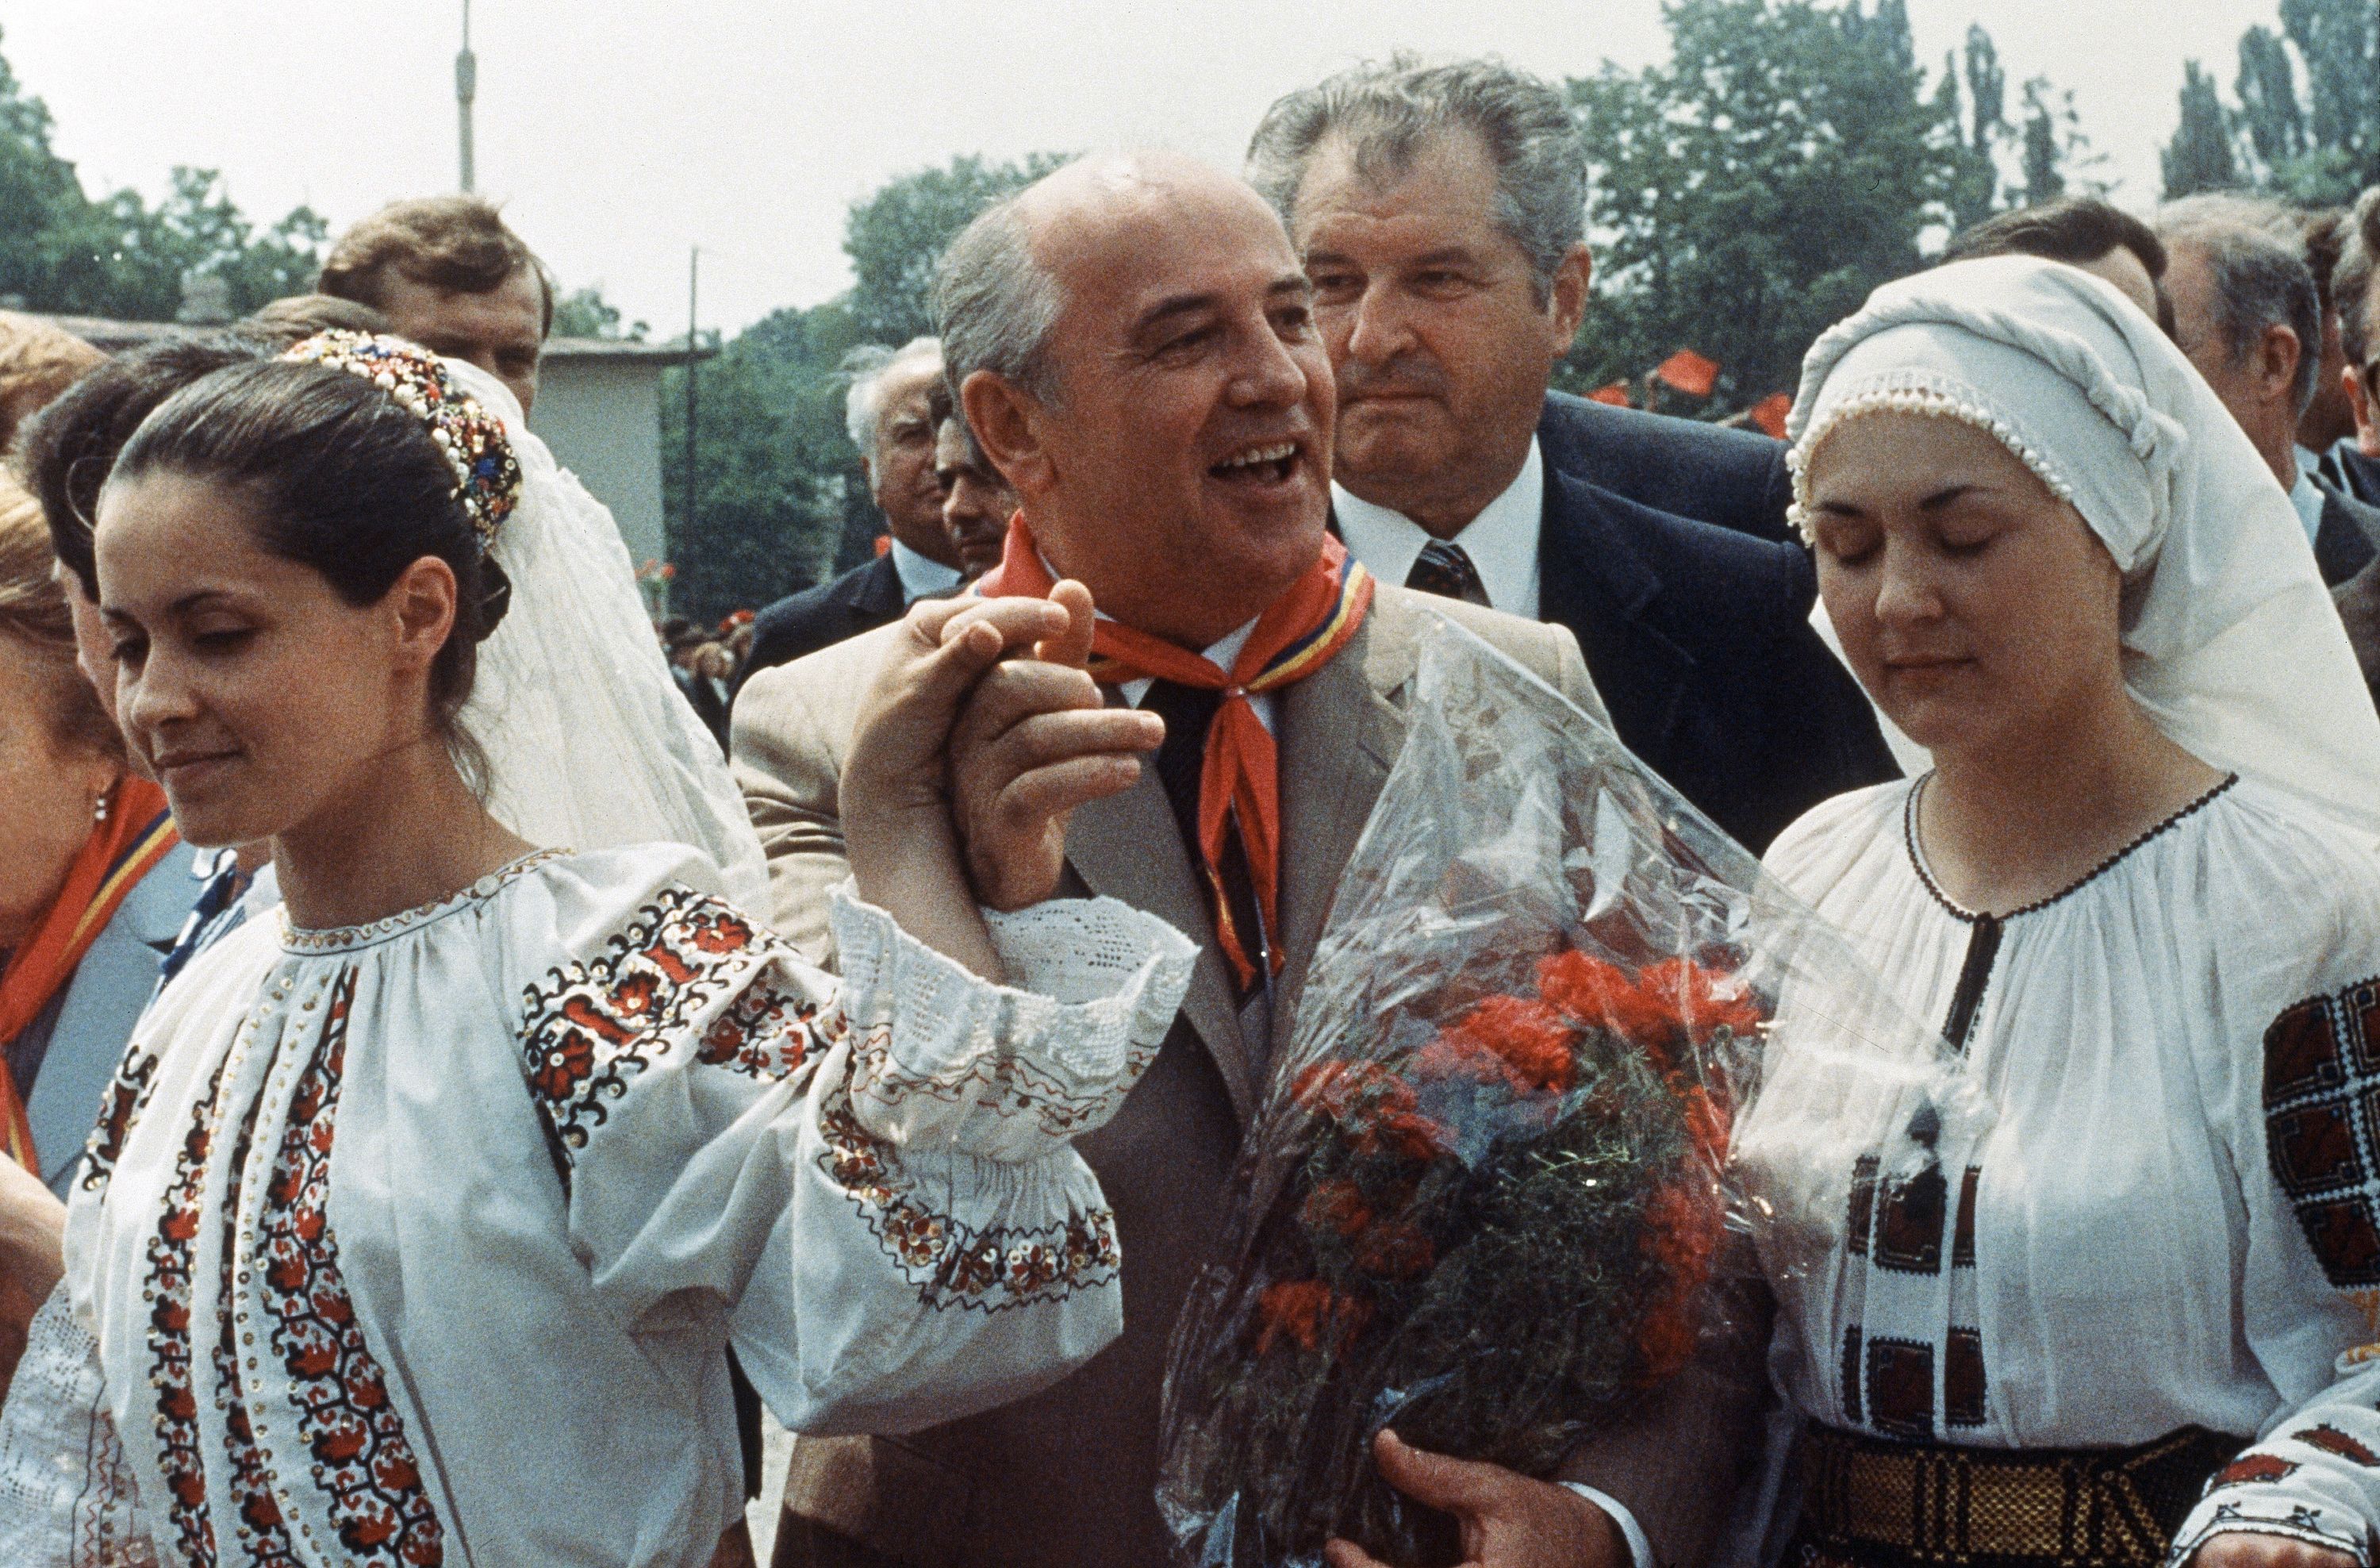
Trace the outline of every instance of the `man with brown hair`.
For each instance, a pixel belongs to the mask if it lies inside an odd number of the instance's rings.
[[[551,331],[553,307],[552,285],[541,262],[504,222],[495,205],[468,194],[395,201],[355,225],[333,246],[317,284],[318,292],[372,307],[387,318],[390,331],[444,357],[469,361],[505,383],[527,415],[535,398],[543,342]]]

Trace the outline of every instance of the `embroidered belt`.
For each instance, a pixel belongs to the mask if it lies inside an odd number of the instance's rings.
[[[1901,1441],[1813,1427],[1803,1440],[1803,1507],[1787,1562],[1802,1568],[2156,1568],[2208,1479],[2249,1441],[2190,1426],[2132,1449],[2006,1450]]]

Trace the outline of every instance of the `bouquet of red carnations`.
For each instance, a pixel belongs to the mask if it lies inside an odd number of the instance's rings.
[[[1630,757],[1608,728],[1468,635],[1445,626],[1427,639],[1405,742],[1352,860],[1301,992],[1292,1044],[1242,1157],[1224,1255],[1195,1292],[1173,1338],[1160,1504],[1191,1562],[1254,1568],[1316,1562],[1326,1540],[1344,1537],[1399,1564],[1453,1560],[1451,1522],[1402,1498],[1374,1471],[1369,1443],[1384,1426],[1415,1446],[1545,1476],[1590,1432],[1628,1417],[1730,1324],[1725,1276],[1824,1253],[1827,1236],[1764,1232],[1733,1150],[1760,1085],[1779,992],[1790,989],[1809,1050],[1789,1126],[1766,1129],[1761,1168],[1794,1172],[1793,1215],[1846,1214],[1852,1146],[1891,1152],[1909,1141],[1886,1112],[1840,1126],[1825,1108],[1871,1089],[1903,1109],[1939,1065],[1928,1036],[1887,1015],[1853,960],[1760,875],[1757,866]]]

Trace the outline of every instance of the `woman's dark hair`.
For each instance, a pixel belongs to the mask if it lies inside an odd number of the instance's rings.
[[[92,369],[23,427],[17,461],[26,485],[40,502],[55,552],[92,602],[98,598],[91,535],[97,495],[121,448],[150,413],[174,393],[225,367],[254,361],[271,350],[251,337],[227,332],[168,339],[126,351]]]
[[[431,716],[472,780],[484,778],[483,760],[453,721],[472,690],[479,646],[503,616],[510,590],[500,567],[486,557],[456,491],[456,476],[423,419],[370,382],[348,371],[322,364],[270,360],[222,369],[172,395],[144,420],[116,458],[111,482],[163,471],[237,489],[251,502],[262,548],[320,573],[346,603],[359,607],[381,602],[411,564],[431,555],[447,564],[458,585],[455,626],[431,669]]]

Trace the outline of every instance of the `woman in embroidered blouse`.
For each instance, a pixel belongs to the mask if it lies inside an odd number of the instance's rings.
[[[36,1326],[53,1397],[0,1422],[0,1543],[40,1562],[122,1550],[128,1531],[173,1563],[705,1563],[740,1543],[741,1466],[722,1348],[727,1343],[783,1419],[805,1431],[897,1430],[1002,1402],[1064,1374],[1119,1331],[1118,1254],[1101,1194],[1066,1139],[1104,1121],[1153,1053],[1186,981],[1189,946],[1167,927],[1103,900],[979,918],[956,858],[940,783],[942,740],[974,676],[1007,649],[1088,635],[1087,602],[947,604],[921,611],[856,741],[846,795],[856,885],[836,899],[840,986],[710,891],[718,870],[678,846],[534,850],[473,792],[470,736],[455,723],[491,624],[555,650],[564,599],[598,594],[489,545],[566,485],[493,382],[389,340],[329,334],[278,362],[222,371],[160,407],[125,450],[102,498],[96,545],[125,725],[196,843],[273,841],[286,908],[201,955],[152,1009],[122,1068],[68,1210],[63,1296]],[[1051,716],[1062,765],[1018,781],[1050,814],[1128,782],[1147,722],[1093,711]],[[552,775],[503,777],[517,739],[487,729],[500,802],[582,789],[620,795],[662,768],[640,754],[552,757]],[[659,652],[633,623],[594,664],[540,675],[668,691]],[[651,737],[702,788],[720,764],[697,733]],[[124,1449],[97,1462],[110,1422],[73,1412],[94,1391]],[[516,456],[528,472],[523,515],[509,522]],[[44,1479],[65,1451],[73,1486]],[[507,691],[539,684],[516,661]]]
[[[1825,618],[1919,776],[1831,800],[1786,831],[1767,857],[1780,880],[1842,928],[1911,1009],[1940,1025],[1990,1111],[1970,1129],[1919,1103],[1901,1114],[1933,1155],[1915,1172],[1859,1161],[1826,1266],[1781,1277],[1773,1372],[1805,1429],[1792,1560],[1807,1568],[1967,1561],[2273,1568],[2364,1563],[2380,1510],[2380,733],[2291,510],[2220,405],[2155,325],[2115,290],[2072,268],[2011,257],[1949,266],[1888,286],[1813,347],[1793,418],[1798,521],[1815,550]]]

